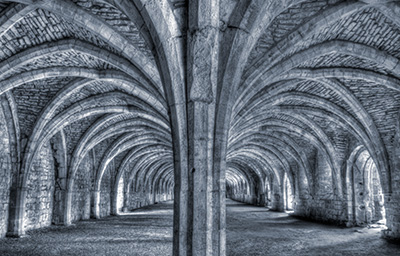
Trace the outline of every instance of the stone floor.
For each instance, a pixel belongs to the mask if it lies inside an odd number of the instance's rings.
[[[263,208],[246,205],[229,200],[227,203],[227,255],[232,256],[255,255],[290,255],[301,256],[316,255],[320,256],[327,255],[372,255],[376,256],[387,255],[393,256],[400,255],[400,245],[391,244],[380,238],[381,228],[342,228],[335,226],[321,224],[302,220],[289,216],[285,213],[267,211]]]
[[[348,229],[314,223],[296,219],[284,213],[270,212],[263,208],[249,206],[229,200],[227,204],[227,255],[297,255],[400,255],[400,246],[388,243],[380,237],[380,230],[376,228],[354,228]],[[94,220],[82,221],[71,227],[53,227],[29,232],[29,237],[18,239],[9,238],[0,240],[0,255],[4,256],[9,255],[38,255],[42,256],[53,255],[82,255],[86,256],[115,255],[170,255],[172,248],[172,203],[170,202],[143,208],[132,213],[117,217],[108,217],[101,220]]]
[[[135,255],[155,255],[160,256],[172,254],[172,233],[173,217],[172,202],[167,202],[149,207],[145,207],[128,215],[107,217],[99,220],[94,220],[81,221],[72,227],[53,226],[49,228],[28,232],[29,237],[18,239],[11,239],[11,238],[0,240],[0,256],[12,255],[25,256],[43,256],[58,255],[67,256],[72,255],[76,256]]]

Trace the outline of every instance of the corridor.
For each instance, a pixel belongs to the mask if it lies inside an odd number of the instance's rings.
[[[297,255],[400,255],[400,249],[399,245],[390,244],[380,238],[380,228],[341,228],[300,220],[283,213],[269,211],[265,208],[251,206],[229,200],[227,200],[227,255]],[[55,226],[28,232],[29,237],[18,239],[9,238],[0,240],[0,255],[42,256],[53,255],[82,255],[86,256],[117,255],[171,255],[172,249],[172,222],[173,218],[172,201],[142,208],[130,213],[119,216],[113,216],[98,220],[81,221],[71,227]]]

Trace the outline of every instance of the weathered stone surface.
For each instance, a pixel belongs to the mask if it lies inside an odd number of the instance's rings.
[[[0,150],[0,212],[0,238],[4,237],[7,231],[8,225],[8,216],[9,206],[10,188],[12,181],[12,174],[10,145],[9,136],[6,120],[3,109],[1,106],[0,111],[0,135],[2,148]],[[1,97],[0,100],[5,102],[7,101],[5,97]]]
[[[34,161],[30,174],[29,181],[27,185],[27,193],[25,219],[25,230],[35,229],[52,225],[51,224],[53,205],[53,195],[55,183],[54,176],[54,162],[53,155],[49,141],[43,147]]]
[[[90,153],[85,156],[80,165],[78,169],[74,184],[73,192],[73,196],[72,213],[71,211],[72,217],[72,221],[84,220],[90,218],[91,206],[91,193],[94,171],[93,163],[94,165],[93,155]]]
[[[400,167],[399,163],[400,63],[400,7],[396,2],[383,1],[299,0],[285,1],[137,0],[133,1],[99,0],[0,1],[0,91],[2,103],[0,122],[0,236],[23,236],[25,231],[55,224],[69,225],[75,221],[114,215],[174,198],[174,223],[173,254],[178,255],[226,255],[225,197],[277,211],[293,211],[295,215],[318,221],[350,226],[367,225],[386,218],[387,230],[382,233],[388,238],[398,239],[400,235]]]

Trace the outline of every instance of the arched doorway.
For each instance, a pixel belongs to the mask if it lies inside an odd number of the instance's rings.
[[[348,225],[364,226],[370,224],[378,222],[382,224],[386,222],[385,218],[384,197],[379,173],[373,160],[368,151],[361,147],[359,147],[353,151],[348,161],[347,178],[348,214],[349,221]]]
[[[284,174],[283,185],[283,194],[284,210],[287,211],[293,211],[294,207],[294,199],[293,190],[289,179],[288,178],[286,173]]]

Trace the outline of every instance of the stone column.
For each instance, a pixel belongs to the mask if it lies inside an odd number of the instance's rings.
[[[92,203],[91,192],[89,188],[86,188],[85,191],[85,202],[83,214],[82,219],[86,220],[91,218],[91,204]]]
[[[111,215],[118,215],[118,209],[117,205],[118,197],[118,192],[114,190],[116,189],[114,188],[113,188],[110,193],[111,201]]]
[[[383,177],[381,175],[381,182],[383,189],[385,210],[386,212],[386,220],[387,230],[383,230],[383,236],[390,240],[400,241],[400,113],[397,119],[396,130],[396,134],[394,139],[393,148],[393,167],[390,174],[387,174]],[[385,184],[385,176],[389,178],[388,184]]]
[[[72,208],[73,192],[69,190],[67,190],[65,196],[65,205],[64,212],[65,210],[64,217],[64,225],[71,225],[72,223]]]
[[[265,192],[265,188],[264,179],[265,178],[260,179],[258,189],[258,200],[257,205],[264,207],[266,206]]]
[[[27,192],[27,188],[25,187],[19,187],[16,189],[11,189],[10,192],[10,198],[15,198],[15,201],[10,202],[9,218],[9,222],[8,231],[6,235],[9,237],[21,237],[25,236],[24,224],[23,221],[25,213],[24,212],[25,206],[24,208],[25,200],[21,200],[26,198]]]
[[[225,255],[225,242],[221,241],[220,231],[225,229],[220,220],[225,221],[220,215],[225,209],[221,199],[225,200],[225,195],[221,192],[219,168],[215,168],[215,163],[222,160],[213,158],[214,151],[221,147],[214,144],[214,129],[216,100],[214,91],[217,84],[219,18],[217,1],[209,0],[195,0],[189,2],[187,45],[188,49],[187,64],[187,90],[189,94],[187,105],[188,127],[188,181],[187,214],[188,218],[187,237],[187,252],[181,255]]]
[[[130,191],[130,186],[129,188],[128,183],[125,183],[124,190],[124,194],[123,203],[122,212],[126,213],[129,211],[129,207]]]
[[[386,193],[385,196],[384,200],[385,200],[386,211],[387,229],[383,231],[383,236],[387,239],[392,240],[398,242],[400,241],[400,192],[395,192],[397,193]]]
[[[93,217],[97,219],[100,219],[100,200],[101,194],[100,190],[94,190],[93,192],[92,190],[93,204]]]
[[[64,215],[69,213],[65,209],[67,205],[66,198],[67,200],[67,158],[66,141],[65,136],[63,131],[59,131],[50,141],[50,143],[52,150],[53,156],[55,160],[55,187],[54,194],[53,213],[52,222],[55,224],[65,224],[66,216]]]
[[[69,224],[65,223],[66,218],[65,214],[67,213],[65,209],[66,205],[66,202],[67,192],[65,188],[66,186],[66,178],[60,178],[55,182],[59,184],[60,184],[61,189],[56,189],[54,193],[55,193],[54,197],[53,218],[53,223],[57,225],[61,225],[65,224],[67,225]]]
[[[116,170],[116,167],[114,163],[114,168],[116,175],[117,178],[114,180],[113,185],[111,192],[111,215],[118,215],[118,199],[119,185],[120,185],[118,177],[119,177],[117,173],[118,173],[118,170]]]
[[[284,207],[284,202],[283,191],[284,187],[283,183],[284,183],[282,178],[281,180],[281,184],[277,184],[279,183],[276,181],[273,183],[273,187],[271,195],[271,210],[282,212],[285,210]]]
[[[189,120],[190,125],[189,132],[189,138],[192,138],[189,142],[189,186],[190,190],[189,195],[189,215],[193,218],[189,220],[190,224],[189,230],[191,243],[188,244],[192,246],[192,255],[208,255],[211,251],[209,237],[211,230],[211,225],[208,221],[207,217],[211,214],[209,206],[209,193],[210,189],[208,185],[209,176],[207,147],[208,142],[207,125],[208,121],[207,110],[207,104],[202,102],[192,102],[190,108],[193,116]]]

